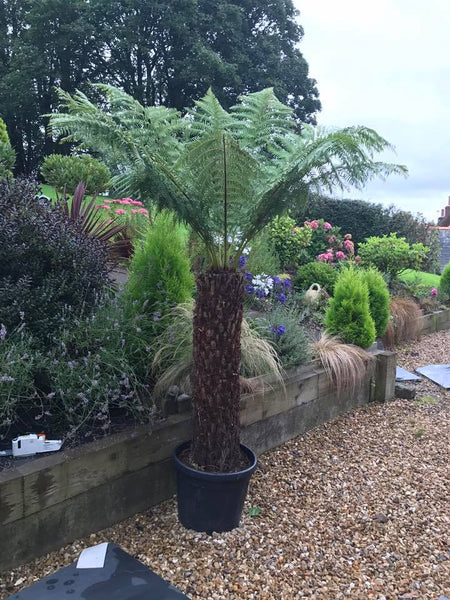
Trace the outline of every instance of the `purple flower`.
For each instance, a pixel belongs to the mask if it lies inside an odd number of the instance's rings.
[[[265,294],[264,290],[263,290],[259,288],[256,291],[256,295],[258,298],[262,298],[265,297],[266,294]]]
[[[251,283],[253,280],[253,274],[247,271],[245,273],[245,277],[248,282]]]
[[[240,270],[244,269],[245,266],[247,262],[247,260],[246,256],[242,255],[241,255],[239,259],[238,267]]]
[[[277,299],[280,303],[284,303],[286,300],[286,295],[283,293],[281,293],[277,295]]]
[[[291,282],[290,278],[286,278],[283,280],[283,284],[286,290],[290,290],[291,286]]]
[[[281,279],[277,276],[273,276],[273,278],[272,276],[273,282],[275,286],[280,284],[281,283]]]
[[[434,298],[437,296],[438,292],[437,288],[432,288],[430,292],[431,297]]]
[[[280,337],[285,334],[286,330],[285,326],[281,324],[278,324],[278,325],[270,327],[270,330]]]
[[[250,295],[254,293],[255,289],[253,286],[249,285],[245,286],[245,290],[249,295],[250,293]]]

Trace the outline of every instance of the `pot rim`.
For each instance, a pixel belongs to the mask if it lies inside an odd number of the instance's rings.
[[[255,453],[248,447],[241,443],[240,446],[241,450],[248,456],[252,463],[244,470],[229,472],[214,472],[198,470],[183,463],[178,457],[179,453],[190,446],[191,442],[190,440],[179,443],[173,451],[172,456],[176,466],[176,469],[199,479],[226,479],[230,480],[239,479],[252,474],[257,465],[257,458]]]

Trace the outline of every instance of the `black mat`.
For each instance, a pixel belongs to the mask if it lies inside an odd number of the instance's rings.
[[[77,568],[77,562],[60,570],[27,588],[11,596],[6,600],[146,600],[190,600],[184,594],[154,573],[148,568],[115,545],[110,543],[107,548],[103,567],[97,568]]]

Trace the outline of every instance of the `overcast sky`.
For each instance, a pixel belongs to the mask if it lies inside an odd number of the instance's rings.
[[[327,126],[365,125],[373,128],[396,147],[396,153],[382,158],[404,164],[410,169],[408,179],[393,176],[385,182],[373,182],[363,191],[343,195],[388,204],[394,204],[400,208],[421,213],[434,222],[450,195],[450,0],[379,0],[375,3],[355,0],[293,0],[300,13],[300,21],[305,33],[300,48],[310,67],[310,73],[317,81],[323,108],[318,117],[319,124]]]

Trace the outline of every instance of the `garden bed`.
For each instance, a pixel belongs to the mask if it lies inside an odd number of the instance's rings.
[[[178,524],[175,500],[170,500],[99,533],[78,541],[4,575],[3,597],[73,561],[84,547],[105,541],[115,542],[181,589],[193,600],[211,599],[216,600],[291,600],[296,597],[324,600],[347,598],[366,600],[433,600],[450,594],[449,514],[450,510],[447,490],[449,451],[450,394],[429,382],[420,382],[416,402],[401,400],[362,407],[260,456],[258,469],[252,482],[241,526],[232,532],[210,536],[185,530]],[[412,369],[425,361],[439,362],[443,348],[450,348],[450,331],[428,336],[399,351],[399,365]],[[430,393],[431,386],[436,400],[433,404],[420,401],[421,395]],[[261,514],[251,517],[249,508],[258,508]]]
[[[148,508],[171,496],[173,492],[173,477],[171,463],[171,452],[178,443],[190,437],[190,413],[185,412],[170,416],[166,421],[153,428],[143,426],[76,448],[43,457],[0,474],[0,571],[6,570],[82,536],[113,524],[137,512]],[[263,394],[243,396],[241,404],[241,418],[244,442],[257,452],[261,453],[373,399],[384,401],[392,397],[394,388],[395,355],[387,352],[375,352],[376,360],[369,364],[362,384],[352,393],[335,394],[324,371],[315,363],[289,372],[285,382],[285,390],[274,388]]]

